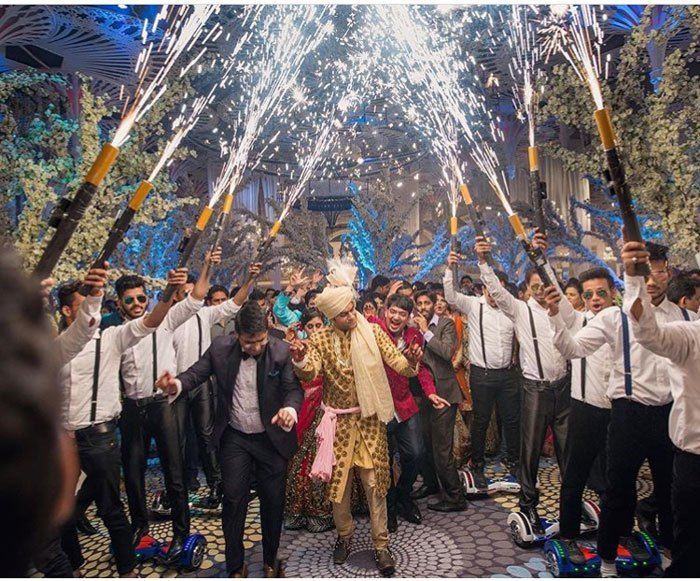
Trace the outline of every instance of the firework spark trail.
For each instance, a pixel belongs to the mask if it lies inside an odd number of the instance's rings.
[[[236,58],[249,37],[246,32],[240,36],[227,58],[219,74],[219,81],[214,84],[208,94],[195,97],[190,106],[184,104],[174,121],[172,128],[175,132],[164,148],[148,179],[152,183],[160,171],[168,164],[170,159],[186,136],[197,123],[204,110],[212,103],[217,91],[228,83],[233,68],[236,63]],[[258,5],[254,7],[246,7],[242,18],[244,26],[249,19],[255,18],[255,13],[261,9]]]
[[[342,116],[350,110],[359,100],[359,93],[351,91],[340,99],[335,107],[324,107],[331,110],[322,114],[323,121],[320,129],[314,136],[313,143],[310,147],[308,153],[302,157],[299,176],[296,181],[284,196],[285,204],[277,222],[283,221],[294,204],[300,199],[307,184],[314,176],[322,161],[337,140],[338,136],[336,129],[343,126]]]
[[[599,79],[608,71],[602,67],[602,58],[603,32],[597,20],[594,6],[588,5],[568,5],[558,9],[552,8],[550,15],[542,20],[541,34],[544,38],[543,48],[546,61],[554,54],[561,53],[572,66],[580,79],[587,84],[595,103],[597,109],[604,109],[604,102]]]
[[[508,65],[509,72],[514,84],[512,88],[514,105],[520,117],[527,121],[529,143],[531,147],[535,147],[535,130],[537,101],[536,96],[536,86],[537,78],[542,72],[537,67],[540,57],[539,46],[536,41],[536,29],[532,20],[528,18],[528,12],[533,9],[527,6],[513,5],[510,18],[506,25],[508,32],[508,43],[513,53],[513,57]]]
[[[451,215],[455,217],[459,198],[458,185],[464,183],[456,121],[468,139],[473,137],[471,124],[467,118],[475,104],[474,94],[460,87],[458,76],[465,68],[447,66],[459,62],[454,57],[454,48],[439,40],[430,26],[426,24],[417,9],[411,10],[406,6],[380,6],[375,8],[384,29],[391,32],[391,40],[399,45],[398,57],[401,61],[395,62],[392,75],[395,81],[394,94],[399,102],[407,101],[411,105],[404,107],[409,118],[414,118],[431,143],[431,148],[440,161],[450,203]]]
[[[228,153],[228,157],[214,185],[209,206],[213,207],[224,192],[234,193],[241,181],[254,145],[267,121],[275,115],[283,97],[292,87],[307,56],[316,50],[334,28],[328,20],[333,11],[330,7],[308,6],[271,7],[271,12],[259,29],[260,43],[253,52],[259,52],[257,66],[252,74],[255,78],[249,80],[252,85],[251,93],[243,104],[242,122],[238,123],[231,142],[223,144],[223,154]]]
[[[157,48],[154,41],[146,42],[148,34],[149,22],[145,20],[142,35],[142,42],[145,46],[139,54],[135,68],[137,79],[137,86],[134,94],[126,97],[122,110],[121,121],[112,140],[112,145],[119,147],[125,143],[134,124],[141,119],[167,90],[166,78],[180,56],[191,49],[201,37],[204,27],[210,16],[220,9],[217,5],[176,6],[163,6],[153,23],[151,31],[156,31],[159,20],[167,20],[169,24]],[[154,71],[154,56],[164,54],[163,63]],[[193,58],[195,62],[203,56],[204,49]],[[181,75],[189,69],[192,62],[181,70]],[[123,97],[123,86],[119,95]]]

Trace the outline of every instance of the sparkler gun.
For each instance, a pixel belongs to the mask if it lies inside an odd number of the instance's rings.
[[[611,121],[609,111],[605,109],[599,109],[594,112],[594,116],[605,152],[608,169],[606,173],[606,177],[610,189],[617,198],[621,217],[624,225],[626,238],[630,241],[644,242],[638,220],[632,204],[632,199],[629,187],[626,181],[625,173],[616,146],[616,136]],[[637,275],[650,276],[650,270],[648,263],[635,265]]]
[[[101,151],[72,200],[65,198],[61,198],[50,216],[48,225],[56,229],[44,250],[34,270],[34,274],[43,279],[49,277],[59,260],[101,183],[116,159],[119,149],[111,144],[105,144]]]
[[[219,245],[224,230],[227,224],[229,215],[233,204],[233,194],[226,194],[224,200],[222,209],[218,216],[214,226],[214,237],[210,248],[210,252],[213,252]]]
[[[259,246],[256,252],[255,259],[251,262],[256,263],[260,263],[264,260],[265,256],[270,248],[281,228],[282,223],[278,219],[273,225],[267,237]]]
[[[534,247],[528,238],[524,227],[517,213],[513,213],[507,217],[517,238],[520,240],[527,255],[540,277],[543,283],[547,287],[552,286],[553,282],[546,269],[547,260],[542,250]]]
[[[100,252],[92,265],[92,268],[103,268],[106,261],[108,261],[125,235],[137,211],[139,210],[147,196],[153,188],[153,184],[144,179],[139,185],[124,211],[117,218],[109,232],[108,237]],[[83,284],[79,289],[79,293],[86,296],[90,293],[92,287]]]
[[[538,158],[538,148],[532,146],[528,148],[528,154],[530,170],[529,186],[531,202],[535,215],[535,222],[541,234],[546,234],[546,227],[542,201],[547,198],[546,187],[545,182],[540,181]]]
[[[466,184],[462,184],[460,187],[460,191],[465,204],[476,236],[482,237],[487,240],[485,232],[485,224],[480,212],[473,202],[470,193]],[[485,258],[488,265],[492,268],[494,268],[494,262],[491,253],[488,253]]]
[[[213,213],[213,209],[209,206],[205,206],[200,215],[197,221],[194,231],[188,232],[187,231],[178,249],[180,257],[176,268],[185,268],[199,239]],[[168,284],[162,293],[160,300],[163,302],[169,302],[177,289],[176,285]]]

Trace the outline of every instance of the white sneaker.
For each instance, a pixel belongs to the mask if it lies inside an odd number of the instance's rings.
[[[609,563],[605,561],[601,561],[601,566],[600,573],[602,578],[617,578],[619,577],[616,566],[615,562]]]

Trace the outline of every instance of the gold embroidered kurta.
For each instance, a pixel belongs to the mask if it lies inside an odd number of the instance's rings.
[[[354,465],[367,468],[374,468],[378,492],[384,496],[389,488],[389,464],[386,428],[375,415],[363,419],[359,413],[338,415],[334,449],[336,463],[333,469],[329,491],[330,501],[341,502],[350,470]],[[350,355],[350,335],[333,327],[328,327],[313,334],[308,343],[308,351],[304,367],[294,367],[298,377],[303,382],[311,382],[319,373],[324,376],[323,401],[327,406],[338,409],[359,407]],[[416,370],[408,361],[378,325],[372,324],[372,329],[383,360],[389,366],[402,375],[409,377],[416,376]]]

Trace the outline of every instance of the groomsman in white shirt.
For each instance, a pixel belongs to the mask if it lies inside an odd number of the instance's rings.
[[[517,475],[520,448],[520,385],[518,369],[513,363],[515,331],[513,322],[498,307],[486,288],[482,297],[469,296],[455,291],[452,268],[461,259],[457,253],[450,252],[443,280],[446,301],[467,316],[469,343],[470,383],[474,415],[471,428],[471,468],[477,489],[484,491],[488,490],[488,483],[484,474],[486,433],[492,416],[493,409],[496,404],[504,428],[507,450],[506,464],[513,475]],[[500,284],[508,281],[503,273],[497,272]]]
[[[565,471],[568,421],[570,409],[570,378],[568,374],[566,361],[554,347],[552,331],[544,297],[544,284],[536,270],[527,270],[525,278],[530,297],[526,302],[515,298],[503,287],[492,269],[486,262],[486,256],[491,250],[491,245],[479,236],[475,248],[478,256],[481,278],[499,309],[512,321],[519,344],[519,352],[522,375],[521,425],[520,438],[520,468],[518,477],[521,487],[519,503],[521,511],[536,533],[544,534],[537,508],[539,499],[536,485],[540,457],[548,426],[552,428],[556,455],[561,474]],[[544,235],[536,234],[533,244],[546,248]],[[557,280],[550,268],[549,276],[553,280]]]
[[[117,421],[121,411],[119,376],[119,366],[122,353],[153,332],[164,319],[173,302],[159,302],[150,314],[117,327],[111,327],[102,331],[96,329],[93,337],[77,355],[60,370],[59,378],[64,394],[63,416],[65,429],[73,434],[77,444],[81,469],[90,480],[99,515],[108,529],[119,576],[135,576],[135,557],[130,529],[120,497],[120,458],[116,435]],[[84,300],[97,301],[101,298],[93,296],[86,298],[78,293],[80,282],[61,286],[58,292],[60,310],[64,325],[68,328],[75,322]],[[168,283],[178,285],[186,282],[186,268],[169,272]]]
[[[669,372],[673,402],[669,418],[669,435],[675,447],[673,470],[672,499],[674,534],[672,562],[665,572],[667,577],[695,577],[698,573],[697,559],[700,552],[700,528],[698,524],[700,517],[700,381],[700,320],[688,324],[677,322],[659,325],[654,315],[652,304],[647,293],[643,277],[625,274],[625,282],[627,290],[623,307],[630,319],[635,337],[648,350],[669,361]],[[634,273],[637,265],[648,261],[649,254],[642,243],[629,242],[624,245],[622,256],[626,273]]]
[[[569,424],[568,455],[565,472],[561,476],[560,503],[560,539],[567,547],[572,562],[576,565],[583,565],[586,560],[575,539],[580,532],[582,497],[586,483],[596,460],[601,456],[604,465],[611,404],[606,394],[608,386],[613,354],[609,344],[604,344],[587,358],[572,359],[572,402]],[[585,327],[600,313],[614,304],[616,289],[611,274],[604,268],[593,268],[582,273],[579,278],[586,311],[575,311],[569,301],[563,299],[559,291],[546,295],[549,300],[557,303],[549,312],[558,310],[567,328],[576,332]],[[557,329],[553,343],[557,344]]]
[[[187,298],[175,305],[155,332],[124,352],[121,359],[121,376],[124,393],[123,412],[120,419],[122,460],[134,545],[137,546],[149,530],[145,481],[146,461],[152,436],[155,440],[172,513],[173,537],[168,550],[168,562],[175,562],[181,555],[185,541],[190,532],[189,506],[175,410],[164,395],[156,391],[155,382],[162,372],[174,372],[176,367],[173,337],[175,330],[200,310],[209,286],[209,268],[203,268],[202,273]],[[115,282],[118,299],[126,320],[135,320],[145,315],[149,300],[143,278],[133,275],[124,275]],[[204,264],[214,265],[220,262],[221,251],[217,250],[211,256],[207,253]]]
[[[557,291],[549,288],[547,294],[556,346],[563,356],[570,359],[590,356],[606,343],[613,349],[613,363],[607,396],[613,402],[608,434],[607,487],[603,499],[598,540],[598,551],[603,561],[601,571],[602,576],[616,576],[615,562],[618,544],[624,545],[636,559],[644,559],[648,553],[631,534],[636,502],[636,478],[645,459],[649,460],[659,512],[661,543],[669,551],[673,542],[670,499],[672,472],[673,452],[667,428],[672,399],[668,371],[668,362],[643,347],[637,340],[626,316],[621,309],[613,307],[604,310],[574,335],[558,311]],[[651,257],[651,275],[646,283],[657,322],[662,323],[685,320],[682,310],[665,297],[669,276],[665,247],[647,242]]]

